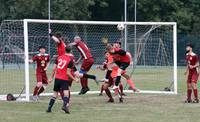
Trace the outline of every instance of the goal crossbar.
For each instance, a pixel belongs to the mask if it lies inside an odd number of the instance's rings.
[[[176,22],[130,22],[114,21],[83,21],[67,20],[52,20],[36,19],[24,19],[24,21],[25,21],[33,23],[50,23],[65,24],[88,24],[92,25],[90,24],[96,25],[94,24],[98,25],[96,24],[105,25],[116,25],[120,23],[131,25],[176,25]]]

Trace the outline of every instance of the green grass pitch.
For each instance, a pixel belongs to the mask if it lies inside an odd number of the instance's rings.
[[[30,102],[31,103],[12,102],[0,101],[0,122],[66,122],[123,122],[121,121],[128,122],[200,122],[198,115],[200,112],[200,104],[186,104],[184,103],[186,92],[186,85],[185,83],[186,79],[184,75],[184,68],[178,68],[178,95],[148,94],[127,94],[124,103],[118,103],[117,98],[114,104],[110,103],[106,103],[107,99],[106,95],[102,96],[98,96],[97,94],[89,95],[78,96],[73,94],[72,99],[71,114],[69,115],[64,114],[60,109],[62,104],[62,100],[57,100],[52,113],[45,113],[50,97],[41,97],[40,103],[36,103]],[[171,70],[165,68],[153,75],[152,72],[157,72],[151,69],[151,73],[148,69],[139,68],[135,72],[133,76],[137,86],[142,89],[151,90],[160,90],[167,86],[170,82],[172,77],[170,77],[171,73]],[[17,74],[23,74],[21,70],[4,71],[0,70],[0,92],[3,93],[14,92],[19,93],[21,88],[24,84],[19,77],[21,77]],[[35,83],[34,71],[30,69],[31,90]],[[90,86],[92,90],[96,90],[99,88],[90,80]],[[80,88],[79,84],[74,83],[73,90],[76,91]],[[92,70],[91,73],[96,74],[101,78],[103,78],[103,73],[98,73]],[[53,84],[50,85],[47,91],[51,91]],[[8,87],[12,89],[9,92]]]

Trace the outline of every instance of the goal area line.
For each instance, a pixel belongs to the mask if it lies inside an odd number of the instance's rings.
[[[169,94],[173,95],[172,94],[176,95],[177,94],[173,91],[159,91],[145,90],[141,90],[138,92],[134,92],[131,90],[124,90],[124,93],[137,94],[158,94],[171,95]],[[94,94],[98,94],[101,92],[99,91],[88,91],[87,94],[91,94],[89,95]],[[39,96],[51,96],[54,94],[52,93],[43,93]],[[19,99],[19,101],[26,101],[25,99],[21,99],[21,98],[22,97],[26,97],[26,94],[21,94],[21,96]],[[6,100],[6,96],[8,95],[0,95],[0,100]],[[78,95],[79,92],[71,92],[72,95]],[[12,94],[16,97],[20,95],[18,94]],[[114,91],[111,91],[111,93],[114,93]],[[32,95],[33,94],[30,94],[30,98]]]

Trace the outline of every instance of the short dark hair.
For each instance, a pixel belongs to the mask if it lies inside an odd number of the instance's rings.
[[[109,52],[112,48],[112,45],[111,44],[107,44],[105,52]]]
[[[41,49],[46,49],[46,47],[42,45],[38,47],[39,51]]]
[[[121,46],[121,42],[117,40],[117,41],[114,42],[118,44]]]
[[[189,43],[185,46],[188,47],[194,48],[194,46],[190,43]]]
[[[67,46],[66,48],[66,52],[69,53],[71,52],[72,48],[71,46]]]
[[[55,37],[60,38],[62,37],[62,33],[61,32],[57,32],[53,35],[55,35]]]

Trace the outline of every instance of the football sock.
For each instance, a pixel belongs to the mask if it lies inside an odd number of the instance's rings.
[[[71,97],[71,93],[69,89],[69,101]]]
[[[56,98],[54,97],[53,96],[50,100],[48,108],[48,110],[52,110],[51,109],[55,102]]]
[[[102,95],[104,88],[102,87],[104,87],[102,84],[100,92]]]
[[[111,93],[109,89],[107,89],[109,88],[105,89],[105,92],[107,96],[111,99],[113,99]]]
[[[88,82],[87,78],[81,78],[81,82],[82,88],[87,88],[88,86]]]
[[[193,89],[193,91],[195,99],[198,99],[198,90],[197,89]]]
[[[135,85],[133,81],[129,79],[128,81],[127,79],[127,82],[133,90],[134,88],[135,90]]]
[[[38,94],[38,90],[41,88],[36,86],[34,89],[34,91],[33,96],[39,95]]]
[[[39,95],[45,90],[43,86],[41,87],[40,88],[38,92],[38,96]]]
[[[86,87],[87,89],[88,87],[88,80],[89,79],[85,78],[84,83]]]
[[[106,72],[106,77],[104,78],[109,79],[110,76],[112,72],[113,71],[109,70]]]
[[[86,78],[82,78],[80,79],[82,88],[86,88],[87,87],[87,83],[85,82],[87,82]]]
[[[187,99],[190,100],[191,100],[192,89],[188,89],[187,92]]]
[[[115,86],[118,86],[120,82],[121,78],[121,76],[118,76],[116,77]]]
[[[123,86],[120,82],[119,88],[121,92],[122,94],[123,92]]]
[[[95,80],[96,78],[96,76],[88,74],[83,74],[83,78],[89,78]]]
[[[63,98],[63,106],[66,106],[69,102],[69,97],[65,96]]]

